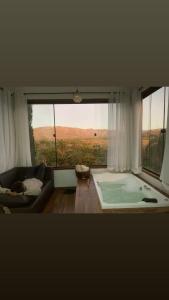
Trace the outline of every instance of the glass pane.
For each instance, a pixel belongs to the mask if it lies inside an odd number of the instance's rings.
[[[163,156],[164,136],[162,132],[161,133],[161,129],[163,129],[164,121],[164,88],[161,88],[152,94],[151,109],[151,122],[150,143],[150,169],[156,173],[160,174],[162,163]]]
[[[57,154],[57,167],[73,167],[77,164],[86,164],[90,166],[99,165],[107,165],[107,151],[108,117],[108,104],[55,104],[56,128]]]
[[[169,87],[166,87],[165,103],[165,128],[167,128],[167,123],[168,109],[169,94]]]
[[[38,164],[44,161],[46,161],[47,165],[51,166],[55,166],[56,164],[55,140],[53,135],[54,133],[54,122],[53,105],[43,105],[39,104],[39,105],[28,105],[29,111],[30,134],[31,151],[33,164]]]
[[[150,142],[150,114],[151,100],[151,96],[144,98],[142,104],[143,111],[142,114],[142,163],[143,167],[148,168],[149,170],[150,166],[150,158],[149,160],[150,155],[149,150],[150,150],[149,146]]]
[[[148,97],[143,100],[143,122],[142,129],[143,127],[142,134],[142,163],[144,167],[160,175],[162,163],[164,150],[165,138],[165,132],[161,130],[166,126],[167,121],[168,99],[168,89],[166,89],[166,94],[165,107],[166,109],[164,111],[164,87],[160,88],[160,89],[153,93]]]
[[[164,108],[164,87],[155,92],[150,96],[152,96],[151,111],[151,131],[156,130],[162,129],[163,127]]]
[[[143,123],[142,128],[143,126],[142,135],[142,163],[144,167],[158,174],[160,174],[162,164],[164,149],[165,138],[165,134],[162,130],[166,123],[166,111],[164,115],[164,87],[160,88],[160,89],[153,93],[148,97],[143,100]],[[167,106],[167,99],[166,104]]]

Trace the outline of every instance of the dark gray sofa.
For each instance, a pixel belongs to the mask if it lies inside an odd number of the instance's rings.
[[[21,213],[26,212],[24,213],[41,212],[51,195],[54,189],[53,170],[49,167],[43,167],[40,175],[44,178],[39,178],[39,170],[41,165],[38,166],[30,167],[16,167],[12,169],[0,174],[0,185],[3,187],[10,188],[13,183],[19,180],[23,180],[27,178],[31,178],[36,177],[43,181],[43,185],[41,193],[37,196],[19,195],[15,196],[0,194],[0,206],[7,206],[12,212]]]

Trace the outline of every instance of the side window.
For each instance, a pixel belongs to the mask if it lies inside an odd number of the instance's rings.
[[[168,104],[168,99],[167,95],[169,90],[163,87],[147,97],[143,99],[143,109],[142,132],[142,164],[144,168],[157,174],[160,175],[162,165],[164,149],[165,141],[165,133],[166,123]]]

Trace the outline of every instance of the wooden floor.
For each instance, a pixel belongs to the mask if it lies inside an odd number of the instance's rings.
[[[93,179],[92,178],[88,181],[79,180],[77,186],[75,190],[60,188],[56,189],[51,197],[48,202],[43,212],[46,213],[58,213],[62,214],[71,213],[71,214],[75,213],[86,214],[111,213],[119,214],[124,213],[124,214],[129,213],[169,213],[169,207],[163,207],[159,208],[155,207],[149,208],[125,208],[102,210],[100,204],[98,196]]]
[[[66,190],[62,188],[57,188],[59,189],[56,189],[48,202],[43,212],[46,213],[74,213],[75,211],[75,192],[73,193],[67,193],[67,191]]]

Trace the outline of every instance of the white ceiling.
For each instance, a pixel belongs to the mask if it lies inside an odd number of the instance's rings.
[[[0,7],[0,86],[73,86],[115,86],[122,85],[130,86],[169,85],[169,23],[167,1],[162,1],[112,0],[28,0],[1,0]]]

